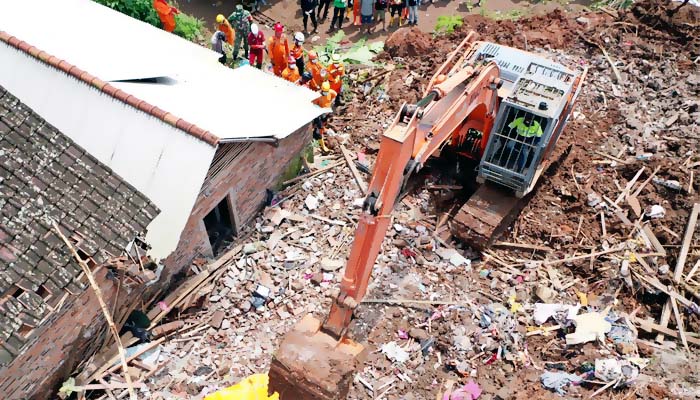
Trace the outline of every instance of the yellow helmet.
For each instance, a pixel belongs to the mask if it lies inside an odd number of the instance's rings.
[[[327,81],[326,81],[322,83],[321,90],[325,92],[328,92],[330,89],[330,83]]]
[[[224,15],[220,14],[219,13],[216,17],[216,22],[220,24],[221,23],[223,23],[225,19]]]

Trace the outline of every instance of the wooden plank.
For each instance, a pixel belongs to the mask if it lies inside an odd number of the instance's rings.
[[[119,353],[119,358],[124,371],[124,376],[130,399],[135,400],[137,399],[129,372],[124,347],[120,340],[119,331],[113,321],[112,315],[104,300],[100,287],[95,280],[92,272],[86,262],[80,257],[75,248],[62,232],[57,223],[52,220],[52,226],[55,232],[65,244],[68,248],[73,256],[76,260],[87,277],[90,285],[99,304],[102,312],[116,343]]]
[[[345,221],[337,220],[333,220],[314,214],[309,214],[308,216],[314,219],[316,219],[329,224],[334,225],[345,226],[346,222]]]
[[[674,330],[662,326],[657,324],[652,321],[648,320],[643,320],[633,317],[631,319],[633,323],[637,325],[642,329],[648,332],[654,331],[658,332],[663,335],[667,335],[674,338],[678,338],[678,332]],[[700,346],[700,339],[687,333],[686,338],[687,342],[693,344]]]
[[[355,164],[349,151],[344,145],[340,144],[340,148],[343,155],[345,159],[347,164],[349,167],[354,178],[363,194],[367,194],[368,185],[364,180],[362,176],[355,165]]]
[[[685,333],[683,326],[683,321],[676,302],[675,299],[672,298],[670,299],[674,314],[679,335],[684,346],[690,354],[690,351]]]
[[[147,314],[151,322],[150,328],[152,328],[175,307],[191,293],[211,276],[211,274],[230,261],[242,251],[242,245],[237,245],[212,263],[208,265],[206,269],[199,274],[192,277],[177,288],[159,303],[163,303],[167,306],[167,310],[162,310],[159,305],[154,306]]]
[[[283,182],[284,186],[315,176],[327,171],[340,165],[344,163],[342,161],[338,161],[338,162],[328,165],[325,167],[315,171],[302,175],[296,177],[287,181]]]
[[[688,253],[690,244],[692,239],[700,210],[700,203],[695,203],[687,224],[685,233],[681,248],[674,271],[673,278],[676,283],[680,283]],[[660,326],[666,328],[670,319],[673,305],[671,297],[669,298],[663,308],[660,321]],[[659,333],[656,338],[656,342],[662,342],[664,338],[664,333]]]
[[[658,172],[662,166],[658,166],[648,178],[633,192],[631,196],[627,196],[630,197],[635,197],[635,198],[640,194],[643,189],[655,176]]]
[[[625,247],[618,247],[606,250],[594,253],[587,254],[555,260],[550,260],[542,262],[545,265],[553,265],[575,261],[589,258],[612,253],[623,251]]]
[[[508,247],[527,250],[531,250],[548,252],[552,252],[553,250],[546,246],[542,246],[529,244],[517,243],[499,241],[494,244],[495,246],[504,247]]]
[[[693,207],[686,229],[682,245],[674,271],[674,281],[680,282],[689,249],[694,233],[700,211],[700,203],[696,203]]]
[[[700,267],[700,259],[698,259],[695,264],[686,276],[685,281],[685,282],[689,282]]]
[[[632,195],[627,197],[627,202],[629,206],[630,206],[637,217],[641,217],[641,206],[636,196]]]
[[[645,225],[641,228],[644,235],[648,240],[657,252],[662,254],[663,257],[666,257],[667,255],[666,251],[662,244],[660,243],[655,235],[649,226],[650,225]]]
[[[624,189],[617,198],[614,203],[616,205],[618,204],[627,197],[630,191],[641,175],[645,169],[647,167],[642,167],[635,175],[632,180],[630,180],[627,184]]]

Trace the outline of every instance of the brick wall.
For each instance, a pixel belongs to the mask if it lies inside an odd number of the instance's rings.
[[[59,312],[54,312],[32,335],[24,351],[20,354],[8,365],[0,369],[0,396],[1,400],[49,399],[56,391],[78,364],[92,355],[104,339],[107,332],[107,326],[94,292],[89,288],[77,296],[69,295]],[[142,287],[127,287],[123,284],[120,290],[118,314],[132,308],[142,297]],[[101,268],[94,275],[100,286],[104,300],[109,305],[113,304],[118,282],[106,278],[107,269]],[[149,292],[154,288],[149,287]]]
[[[253,219],[264,205],[266,197],[266,189],[274,187],[285,170],[311,140],[311,126],[306,125],[279,142],[277,147],[267,143],[257,142],[236,145],[237,156],[225,169],[221,171],[209,182],[205,184],[194,206],[190,217],[182,234],[176,251],[165,260],[165,275],[172,276],[190,264],[192,259],[202,255],[211,257],[211,248],[202,219],[227,195],[231,196],[240,226],[245,225]]]
[[[211,249],[202,219],[228,194],[232,197],[240,224],[244,225],[251,221],[263,206],[266,196],[266,189],[274,187],[282,174],[312,138],[308,124],[278,143],[278,147],[259,142],[240,145],[237,157],[209,183],[196,202],[177,249],[165,262],[166,267],[158,284],[149,287],[145,295],[142,288],[134,288],[126,295],[124,285],[121,289],[118,311],[131,309],[135,302],[156,292],[169,283],[172,276],[190,263],[192,259],[200,255],[211,255]],[[81,361],[91,356],[98,348],[107,333],[107,327],[93,291],[89,288],[78,295],[68,297],[59,312],[55,312],[34,331],[28,341],[26,349],[9,364],[0,369],[0,400],[48,399]],[[116,291],[116,281],[106,279],[106,269],[102,268],[95,275],[107,305],[113,304]]]

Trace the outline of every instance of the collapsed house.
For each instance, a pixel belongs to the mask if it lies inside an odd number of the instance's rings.
[[[54,1],[33,0],[0,5],[0,83],[3,95],[0,135],[2,167],[2,278],[0,282],[0,325],[13,328],[0,330],[0,392],[12,398],[43,398],[84,356],[91,354],[106,332],[103,319],[80,271],[60,242],[44,249],[45,237],[56,239],[43,219],[21,220],[25,215],[46,214],[54,217],[94,266],[102,265],[134,246],[135,237],[148,256],[160,264],[146,290],[139,289],[140,296],[159,291],[196,257],[215,255],[264,205],[268,192],[290,168],[298,168],[300,155],[311,141],[310,122],[324,111],[311,103],[317,94],[248,66],[232,70],[217,63],[219,54],[87,0]],[[107,280],[104,270],[98,280],[105,286],[106,301],[116,294],[114,283]],[[29,242],[16,245],[26,233],[17,228],[26,224],[32,231]],[[16,371],[31,364],[36,374],[22,376]],[[53,180],[47,181],[35,176],[40,173],[49,174]],[[50,259],[57,250],[62,261],[52,263]],[[51,139],[41,135],[43,130],[51,130]],[[83,336],[80,342],[66,336]],[[54,342],[53,350],[44,344]],[[77,345],[82,352],[72,353]]]
[[[0,86],[0,157],[2,209],[2,223],[0,227],[0,258],[3,268],[0,278],[0,392],[11,398],[24,398],[32,393],[46,393],[57,383],[58,375],[65,368],[71,368],[100,344],[96,339],[107,331],[95,296],[87,287],[81,268],[52,225],[56,223],[93,270],[108,304],[114,304],[117,297],[117,279],[101,266],[130,247],[159,211],[154,204],[132,186]],[[132,308],[146,285],[124,285],[120,298],[120,310]]]

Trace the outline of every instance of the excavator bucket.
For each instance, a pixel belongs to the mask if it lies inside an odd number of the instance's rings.
[[[278,392],[281,400],[337,400],[346,399],[355,372],[365,359],[365,347],[347,338],[343,338],[339,341],[327,334],[320,331],[321,321],[308,314],[289,332],[283,338],[281,344],[273,359],[269,373],[270,384],[269,393]]]

